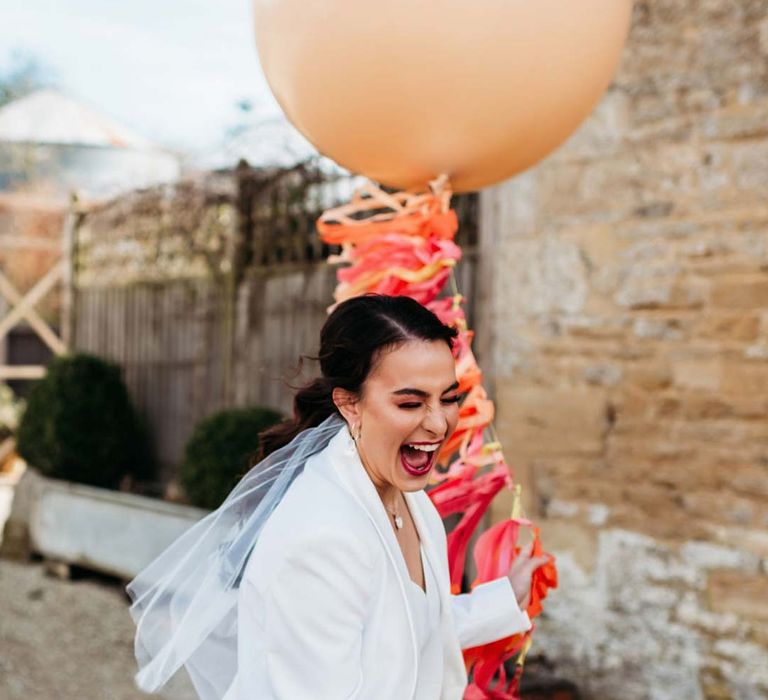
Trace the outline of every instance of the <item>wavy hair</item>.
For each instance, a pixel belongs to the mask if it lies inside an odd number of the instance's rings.
[[[331,414],[339,412],[332,398],[332,389],[339,387],[361,396],[364,382],[383,353],[406,342],[415,340],[434,341],[443,340],[453,351],[453,343],[458,333],[456,329],[446,325],[432,312],[413,298],[367,293],[346,300],[338,304],[326,320],[321,330],[318,356],[300,355],[299,372],[304,359],[319,360],[321,375],[297,389],[293,404],[293,417],[277,424],[259,433],[259,449],[256,459],[257,463],[275,450],[288,443],[301,431],[319,424]]]

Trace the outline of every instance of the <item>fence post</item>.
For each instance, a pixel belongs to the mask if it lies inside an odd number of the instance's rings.
[[[0,336],[0,365],[4,365],[7,363],[8,349],[8,334]],[[4,318],[8,311],[8,303],[4,296],[0,293],[0,318]]]
[[[243,282],[244,271],[249,265],[252,248],[249,244],[252,227],[251,214],[253,201],[253,184],[251,168],[245,160],[241,160],[234,171],[236,194],[235,214],[230,223],[228,254],[228,261],[221,284],[222,300],[222,331],[223,335],[222,354],[222,407],[234,407],[238,402],[238,388],[235,380],[239,358],[236,345],[238,303],[239,291]]]
[[[61,312],[60,316],[62,341],[69,352],[73,348],[75,329],[75,277],[77,234],[81,216],[77,194],[73,192],[71,196],[68,210],[64,222],[62,233],[62,258],[64,263],[62,273],[61,302]]]

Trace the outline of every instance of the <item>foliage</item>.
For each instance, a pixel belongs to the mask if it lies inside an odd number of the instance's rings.
[[[257,453],[259,445],[258,433],[284,419],[281,414],[271,409],[262,407],[231,409],[218,412],[200,422],[195,428],[185,448],[184,460],[180,472],[181,482],[191,503],[202,508],[214,509],[219,506],[249,466],[249,459]]]
[[[119,368],[97,357],[85,354],[71,354],[55,358],[49,365],[46,376],[33,387],[18,429],[17,440],[18,452],[27,461],[50,477],[114,489],[125,475],[147,480],[153,477],[156,466],[146,425],[133,406],[121,377]]]
[[[16,432],[21,415],[24,411],[25,403],[22,399],[17,399],[13,391],[7,384],[0,382],[0,441]]]

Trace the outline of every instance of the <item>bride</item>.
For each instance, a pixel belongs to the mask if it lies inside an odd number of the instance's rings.
[[[445,532],[441,518],[424,490],[438,452],[457,426],[460,399],[451,349],[456,332],[419,303],[409,297],[369,294],[345,300],[334,309],[321,330],[319,360],[322,375],[296,392],[293,418],[260,434],[260,461],[246,474],[221,507],[194,525],[128,585],[136,625],[137,684],[146,691],[158,690],[183,664],[202,700],[460,700],[467,683],[461,650],[528,630],[532,626],[527,613],[532,572],[547,560],[522,551],[507,576],[476,586],[471,593],[451,595]]]

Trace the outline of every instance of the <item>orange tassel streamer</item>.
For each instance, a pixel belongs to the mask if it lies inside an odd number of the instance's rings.
[[[437,456],[439,468],[432,474],[433,487],[427,492],[443,518],[459,512],[463,515],[448,536],[448,554],[452,593],[460,593],[469,540],[496,494],[504,487],[513,488],[512,475],[497,441],[485,442],[485,432],[493,429],[494,407],[482,386],[482,374],[471,348],[473,332],[468,329],[460,294],[438,299],[462,253],[453,240],[459,223],[450,205],[451,191],[446,177],[432,182],[428,194],[387,193],[369,182],[358,190],[349,204],[326,211],[316,223],[322,241],[342,246],[341,254],[329,257],[329,263],[349,263],[337,271],[338,284],[330,311],[344,299],[370,292],[410,296],[429,308],[446,324],[459,330],[453,349],[460,392],[467,393],[460,407],[458,425]],[[482,646],[464,650],[465,663],[471,679],[464,700],[516,700],[525,652],[529,648],[533,630]],[[520,548],[516,546],[520,527],[532,528],[534,543],[532,557],[543,554],[538,529],[515,512],[509,520],[496,524],[481,535],[473,551],[478,573],[472,586],[506,575]],[[548,563],[534,571],[528,615],[532,618],[539,615],[548,590],[557,586],[557,572],[552,555]],[[504,662],[517,656],[517,672],[507,679]]]

